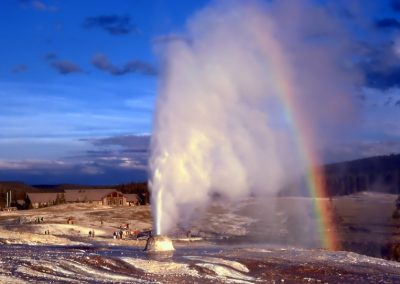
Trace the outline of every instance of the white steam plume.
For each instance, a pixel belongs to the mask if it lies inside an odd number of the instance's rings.
[[[299,158],[297,137],[293,131],[293,123],[287,115],[287,106],[282,102],[281,84],[288,84],[294,93],[294,102],[303,122],[314,131],[314,135],[323,135],[321,142],[327,141],[340,124],[340,120],[347,121],[354,83],[359,78],[343,68],[343,59],[349,47],[347,37],[325,11],[301,1],[280,1],[275,5],[265,6],[252,1],[219,1],[198,13],[189,21],[184,39],[175,38],[164,45],[163,57],[164,63],[154,123],[151,160],[150,160],[152,200],[156,234],[165,234],[178,224],[190,222],[195,215],[208,204],[214,193],[233,200],[253,194],[275,194],[292,178],[301,174],[304,169],[303,161]],[[334,44],[329,44],[327,38],[334,39]]]

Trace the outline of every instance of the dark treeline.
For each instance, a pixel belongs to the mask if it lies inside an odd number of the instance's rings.
[[[140,183],[133,183],[123,184],[115,186],[115,189],[122,192],[122,193],[131,194],[138,194],[143,204],[148,204],[150,201],[150,195],[147,182],[144,182]]]
[[[352,161],[330,164],[325,166],[326,187],[329,195],[331,196],[340,195],[346,195],[363,191],[370,191],[396,194],[400,194],[400,154],[367,158]]]
[[[25,199],[26,193],[27,192],[42,192],[42,190],[23,183],[22,182],[12,181],[6,181],[4,182],[0,182],[0,207],[5,207],[6,203],[7,193],[11,191],[11,194],[12,198],[11,199],[12,205],[16,205],[15,204],[18,199],[23,200]]]

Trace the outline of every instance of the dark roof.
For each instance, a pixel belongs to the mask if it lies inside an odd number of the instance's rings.
[[[65,201],[68,202],[76,202],[95,201],[100,201],[107,195],[111,193],[116,192],[122,194],[122,193],[113,189],[73,189],[71,190],[65,190],[64,197],[65,195]]]
[[[124,194],[125,198],[126,196],[126,201],[129,202],[139,202],[140,199],[139,198],[137,194]]]
[[[60,193],[27,193],[27,195],[31,203],[43,203],[54,202],[59,194]]]

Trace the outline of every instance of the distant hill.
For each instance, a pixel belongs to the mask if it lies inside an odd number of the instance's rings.
[[[48,191],[58,191],[62,192],[63,190],[74,189],[78,189],[76,188],[83,189],[102,189],[107,188],[107,189],[111,188],[115,188],[115,186],[113,185],[106,185],[102,186],[96,185],[97,186],[92,185],[72,184],[53,184],[55,185],[47,184],[42,184],[38,185],[33,185],[33,187],[42,189]]]
[[[24,183],[16,181],[3,181],[1,182],[0,183],[0,190],[11,190],[9,189],[16,190],[27,190],[34,189],[33,187]]]
[[[394,154],[390,155],[373,157],[344,162],[325,165],[324,168],[326,179],[326,185],[329,195],[345,195],[363,191],[369,191],[382,192],[396,194],[400,194],[400,154]]]

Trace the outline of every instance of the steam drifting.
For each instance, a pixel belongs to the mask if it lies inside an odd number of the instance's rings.
[[[351,46],[343,29],[329,16],[329,12],[301,1],[283,1],[267,6],[251,1],[221,1],[202,10],[189,21],[183,39],[175,39],[164,44],[162,54],[164,65],[156,110],[152,140],[152,152],[150,161],[152,202],[156,234],[165,234],[179,224],[187,224],[205,208],[214,193],[233,201],[253,194],[274,195],[294,178],[303,174],[307,169],[300,155],[299,140],[312,141],[322,147],[341,129],[342,123],[348,121],[354,88],[359,78],[348,62],[342,62]],[[288,99],[283,100],[285,90],[290,90],[290,104],[296,108],[296,116],[288,106]],[[294,123],[293,119],[300,119],[301,123]],[[306,133],[299,125],[308,129]]]

